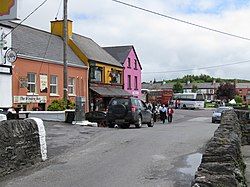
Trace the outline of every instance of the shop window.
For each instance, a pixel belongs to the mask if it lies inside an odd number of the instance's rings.
[[[104,69],[100,67],[92,66],[90,71],[90,75],[91,81],[102,82],[103,70]]]
[[[68,82],[68,94],[75,95],[75,78],[73,77],[69,77]]]
[[[50,93],[53,94],[58,94],[58,77],[55,75],[51,75],[50,78]]]
[[[34,73],[29,73],[27,74],[28,80],[28,93],[36,93],[36,74]]]
[[[110,83],[114,83],[121,84],[121,72],[118,71],[114,69],[111,69],[111,71],[109,75],[110,77]]]

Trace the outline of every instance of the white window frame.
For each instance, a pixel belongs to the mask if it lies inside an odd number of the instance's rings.
[[[28,94],[35,94],[37,92],[36,83],[36,73],[30,72],[28,74],[27,72],[28,84]],[[29,80],[30,76],[28,75],[34,75],[34,82],[33,82]],[[34,92],[32,91],[30,91],[29,87],[31,86],[29,85],[34,85]]]
[[[73,77],[69,77],[68,82],[68,94],[71,95],[75,95],[76,92],[74,91],[76,90],[75,87],[76,79]]]
[[[56,75],[50,75],[50,95],[58,95],[58,76]],[[56,78],[55,81],[56,79],[55,83],[52,83],[52,78]],[[55,88],[56,93],[52,92],[52,87]]]

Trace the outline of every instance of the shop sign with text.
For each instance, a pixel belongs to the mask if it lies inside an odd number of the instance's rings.
[[[14,96],[14,103],[46,103],[47,101],[47,97],[45,96]]]

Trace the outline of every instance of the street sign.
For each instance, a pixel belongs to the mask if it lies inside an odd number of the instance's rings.
[[[5,59],[6,57],[5,62],[6,64],[6,62],[13,63],[16,61],[17,57],[17,53],[11,48],[7,50],[5,54]]]

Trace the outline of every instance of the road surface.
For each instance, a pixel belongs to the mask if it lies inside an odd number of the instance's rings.
[[[214,132],[218,127],[218,124],[211,124],[211,117],[212,111],[208,110],[175,110],[173,123],[169,124],[161,124],[159,121],[152,129],[144,125],[140,130],[133,127],[126,129],[90,128],[83,129],[82,127],[56,125],[56,129],[53,125],[46,127],[48,135],[48,142],[49,160],[24,171],[13,174],[5,178],[0,184],[0,186],[15,187],[110,187],[146,186],[169,187],[186,187],[190,185],[200,161],[202,152],[207,141],[213,136]]]

